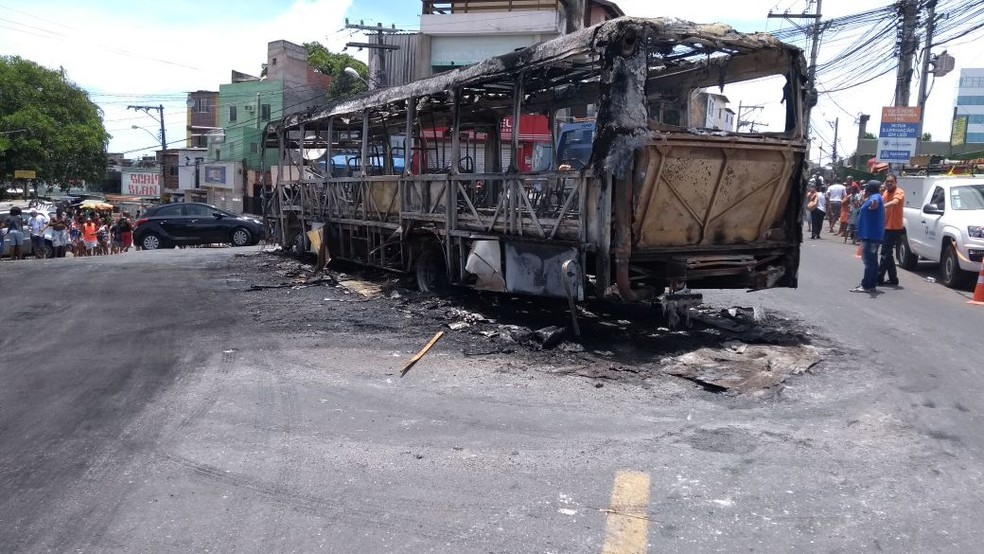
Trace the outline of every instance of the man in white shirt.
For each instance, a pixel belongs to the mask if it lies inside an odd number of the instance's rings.
[[[43,232],[48,223],[48,218],[42,215],[36,210],[31,209],[31,214],[28,220],[28,224],[31,236],[32,247],[35,257],[43,259],[45,250]]]
[[[828,187],[825,195],[827,202],[827,217],[829,224],[829,232],[834,234],[834,226],[838,221],[840,216],[842,203],[845,199],[847,189],[842,183],[836,183]]]

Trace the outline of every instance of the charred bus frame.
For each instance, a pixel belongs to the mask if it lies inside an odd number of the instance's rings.
[[[421,288],[432,288],[442,281],[482,289],[581,299],[587,295],[631,301],[655,299],[678,288],[760,288],[796,286],[801,238],[806,82],[802,52],[766,34],[741,34],[724,25],[699,25],[678,20],[623,17],[521,50],[409,84],[376,91],[269,124],[263,146],[278,148],[279,162],[270,169],[274,187],[269,212],[279,241],[287,248],[307,248],[307,232],[322,227],[331,256],[389,269],[416,272]],[[694,91],[770,76],[780,76],[786,128],[781,132],[737,134],[696,129],[690,122],[690,99]],[[522,174],[517,167],[519,125],[514,124],[507,145],[499,131],[504,117],[518,123],[524,113],[546,115],[555,133],[559,116],[580,112],[589,104],[597,107],[589,165],[571,168],[556,159],[549,170]],[[473,158],[484,153],[484,167],[476,169]],[[479,153],[476,137],[485,138]]]

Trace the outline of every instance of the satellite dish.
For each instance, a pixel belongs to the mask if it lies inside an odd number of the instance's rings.
[[[195,106],[195,101],[194,99],[189,97],[186,102],[186,106],[189,108],[191,108]]]

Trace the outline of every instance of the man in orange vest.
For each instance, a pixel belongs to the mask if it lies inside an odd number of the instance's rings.
[[[877,280],[879,285],[899,286],[899,281],[894,257],[896,245],[904,230],[903,221],[903,208],[905,201],[905,192],[897,186],[897,177],[893,174],[888,174],[885,181],[885,190],[882,194],[885,208],[885,234],[882,246]],[[887,274],[888,280],[885,280]]]

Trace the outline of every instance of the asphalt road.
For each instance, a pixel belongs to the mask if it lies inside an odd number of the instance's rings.
[[[850,246],[828,240],[806,242],[800,290],[708,294],[708,301],[723,306],[754,305],[809,321],[826,358],[813,374],[792,378],[779,395],[762,399],[723,396],[676,378],[656,377],[640,383],[605,383],[522,365],[521,355],[469,357],[441,342],[402,380],[398,369],[436,330],[425,322],[408,321],[406,328],[339,326],[342,315],[326,305],[323,319],[293,326],[289,306],[279,313],[273,300],[262,306],[242,291],[247,283],[227,269],[236,250],[191,249],[95,258],[0,263],[5,326],[0,343],[0,544],[6,552],[577,552],[688,551],[976,552],[983,539],[982,469],[980,333],[984,308],[964,304],[969,292],[954,292],[902,271],[902,288],[871,297],[846,292],[859,281],[861,267]]]

